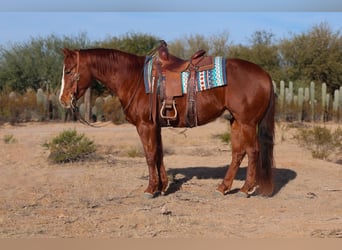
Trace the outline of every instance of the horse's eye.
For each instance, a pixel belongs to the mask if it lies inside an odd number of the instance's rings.
[[[67,75],[71,73],[71,70],[70,69],[66,69],[65,71],[65,75],[66,73]]]

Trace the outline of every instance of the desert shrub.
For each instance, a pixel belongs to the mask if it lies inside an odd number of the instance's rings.
[[[333,139],[335,146],[337,149],[337,150],[341,151],[342,149],[342,127],[341,129],[340,127],[336,129],[332,134]]]
[[[22,110],[21,99],[21,95],[14,92],[3,92],[0,97],[0,118],[2,122],[9,122],[12,124],[14,124],[19,121],[19,116]]]
[[[133,158],[140,157],[144,157],[144,153],[142,149],[137,147],[130,147],[132,148],[128,149],[127,153],[128,157]]]
[[[231,139],[231,135],[229,131],[225,132],[221,134],[214,135],[214,138],[219,138],[217,139],[221,140],[221,142],[228,144],[230,143]]]
[[[58,119],[61,115],[61,107],[55,94],[51,93],[49,95],[41,89],[38,90],[37,93],[32,89],[28,88],[25,92],[21,93],[14,92],[9,90],[5,90],[0,93],[0,123],[10,122],[11,124],[15,124],[20,122],[35,121],[43,121],[47,119]]]
[[[226,133],[221,134],[219,138],[220,138],[222,142],[227,143],[227,144],[230,143],[231,137],[230,133],[228,132],[224,132]]]
[[[310,129],[299,129],[297,135],[296,133],[295,138],[299,143],[299,144],[310,150],[314,158],[327,159],[329,155],[340,148],[341,148],[342,130],[338,129],[332,132],[326,127],[315,126]]]
[[[22,120],[27,121],[32,120],[32,119],[35,114],[37,109],[36,94],[32,89],[28,89],[22,96],[21,105],[22,103],[22,112],[21,116]]]
[[[96,151],[96,147],[93,141],[89,139],[83,134],[78,134],[76,130],[66,130],[61,132],[58,136],[54,137],[51,142],[45,143],[44,146],[50,150],[49,159],[55,163],[61,163],[78,161],[83,160],[90,156],[90,155]]]
[[[17,142],[17,139],[12,135],[14,134],[7,134],[3,136],[3,140],[5,144],[9,144]]]

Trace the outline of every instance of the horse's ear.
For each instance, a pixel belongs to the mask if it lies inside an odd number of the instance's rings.
[[[69,49],[67,48],[63,48],[61,49],[65,57],[66,57],[71,54],[72,51]]]

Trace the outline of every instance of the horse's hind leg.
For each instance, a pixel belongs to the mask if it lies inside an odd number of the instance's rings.
[[[243,186],[240,190],[242,192],[248,195],[254,192],[255,191],[256,183],[256,171],[259,154],[259,145],[256,130],[256,125],[248,124],[250,125],[244,125],[243,128],[243,135],[246,152],[248,156],[248,164],[246,178],[245,182]]]
[[[223,194],[227,193],[231,188],[234,179],[236,175],[240,165],[246,153],[244,146],[243,137],[242,131],[240,126],[236,120],[235,119],[232,123],[231,130],[231,135],[232,155],[232,159],[231,163],[221,184],[218,186],[217,191],[221,192]]]

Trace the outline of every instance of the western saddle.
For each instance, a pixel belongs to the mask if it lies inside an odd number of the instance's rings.
[[[208,70],[214,68],[213,58],[205,55],[206,51],[200,50],[193,54],[189,60],[183,60],[174,56],[169,53],[166,42],[162,40],[156,52],[156,56],[153,62],[152,76],[156,79],[158,79],[158,86],[160,99],[161,103],[160,116],[167,124],[169,126],[170,122],[177,120],[178,116],[175,97],[179,97],[183,95],[181,74],[184,72],[189,72],[189,77],[187,83],[187,87],[186,122],[188,127],[192,127],[197,126],[196,94],[197,72]]]

